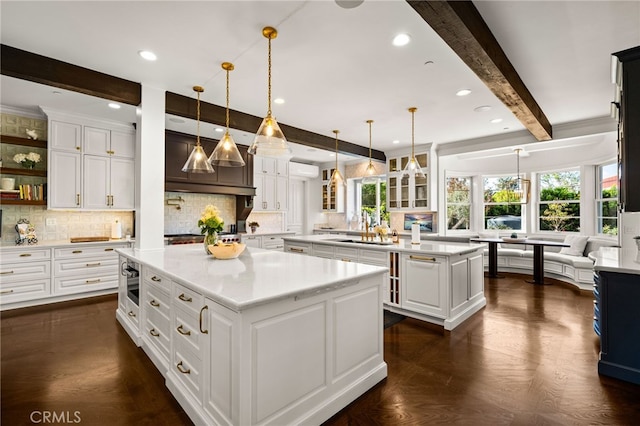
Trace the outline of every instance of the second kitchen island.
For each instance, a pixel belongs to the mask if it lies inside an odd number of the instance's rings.
[[[168,246],[161,250],[140,251],[133,249],[119,249],[121,270],[117,319],[137,345],[141,346],[164,376],[168,387],[195,424],[253,425],[258,424],[320,424],[387,376],[387,366],[383,359],[383,333],[382,289],[388,270],[382,267],[307,257],[249,247],[237,259],[219,260],[205,254],[202,244]]]
[[[310,236],[284,236],[285,251],[293,253],[336,259],[346,262],[357,262],[388,267],[390,272],[385,285],[384,298],[384,309],[442,326],[446,330],[452,330],[485,306],[483,252],[485,246],[480,244],[425,241],[415,245],[403,240],[396,244],[383,244],[361,241],[358,236],[338,235],[314,235]]]

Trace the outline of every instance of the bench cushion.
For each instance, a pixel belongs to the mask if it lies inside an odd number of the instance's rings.
[[[544,260],[554,261],[570,265],[576,268],[585,268],[589,269],[593,267],[594,262],[590,259],[586,257],[569,255],[558,253],[550,253],[544,252]],[[523,257],[529,258],[533,258],[533,252],[527,251],[523,253]]]

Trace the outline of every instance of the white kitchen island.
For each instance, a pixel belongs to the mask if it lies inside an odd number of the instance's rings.
[[[218,260],[205,254],[202,244],[169,246],[161,250],[146,251],[119,249],[122,271],[127,268],[127,260],[140,271],[139,288],[131,295],[137,279],[121,275],[117,319],[135,342],[143,349],[166,378],[166,384],[195,424],[253,425],[258,424],[320,424],[387,376],[387,366],[383,359],[383,287],[388,271],[383,267],[296,255],[248,247],[236,260]]]
[[[413,244],[409,241],[401,240],[396,244],[382,244],[361,241],[361,237],[349,235],[312,235],[310,236],[284,236],[285,252],[296,253],[341,260],[347,262],[359,262],[389,267],[389,275],[385,283],[384,300],[384,309],[442,326],[446,330],[452,330],[485,306],[483,255],[484,245],[474,243],[423,241],[419,244]]]

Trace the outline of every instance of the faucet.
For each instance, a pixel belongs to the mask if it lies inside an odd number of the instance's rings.
[[[364,231],[361,235],[362,240],[365,241],[373,241],[373,236],[372,232],[370,235],[369,230],[369,226],[368,217],[369,216],[365,215],[364,223],[364,227],[365,227]]]

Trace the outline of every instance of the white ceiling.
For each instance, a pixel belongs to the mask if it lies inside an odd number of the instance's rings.
[[[406,107],[416,106],[415,144],[434,143],[440,144],[514,132],[525,129],[404,0],[363,2],[359,7],[344,9],[331,0],[318,1],[71,1],[0,1],[2,43],[14,47],[195,98],[192,86],[203,85],[202,100],[223,106],[225,102],[225,74],[219,65],[224,61],[234,62],[235,70],[231,74],[231,108],[262,117],[267,110],[267,41],[260,32],[266,25],[277,27],[279,34],[273,42],[273,98],[285,98],[285,103],[271,107],[279,122],[332,137],[332,129],[340,129],[340,139],[368,147],[368,118],[373,120],[373,148],[386,151],[411,145],[411,117]],[[614,89],[610,77],[610,59],[613,52],[640,45],[640,1],[474,1],[478,9],[552,125],[608,116]],[[30,95],[36,85],[2,76],[1,104],[25,108],[43,105],[107,117],[114,114],[102,101],[56,89],[60,94],[52,95],[52,87]],[[296,158],[316,162],[332,161],[327,152],[308,152],[306,147],[297,147]],[[394,34],[407,31],[413,40],[406,47],[391,46]],[[136,53],[142,49],[151,49],[159,56],[156,62],[145,62]],[[253,136],[242,132],[235,135],[237,143],[249,144]],[[470,96],[458,97],[454,93],[463,87],[473,90]],[[492,106],[489,112],[473,112],[480,105]],[[123,108],[118,114],[132,114],[133,108]],[[500,124],[489,123],[492,118],[503,118]]]

